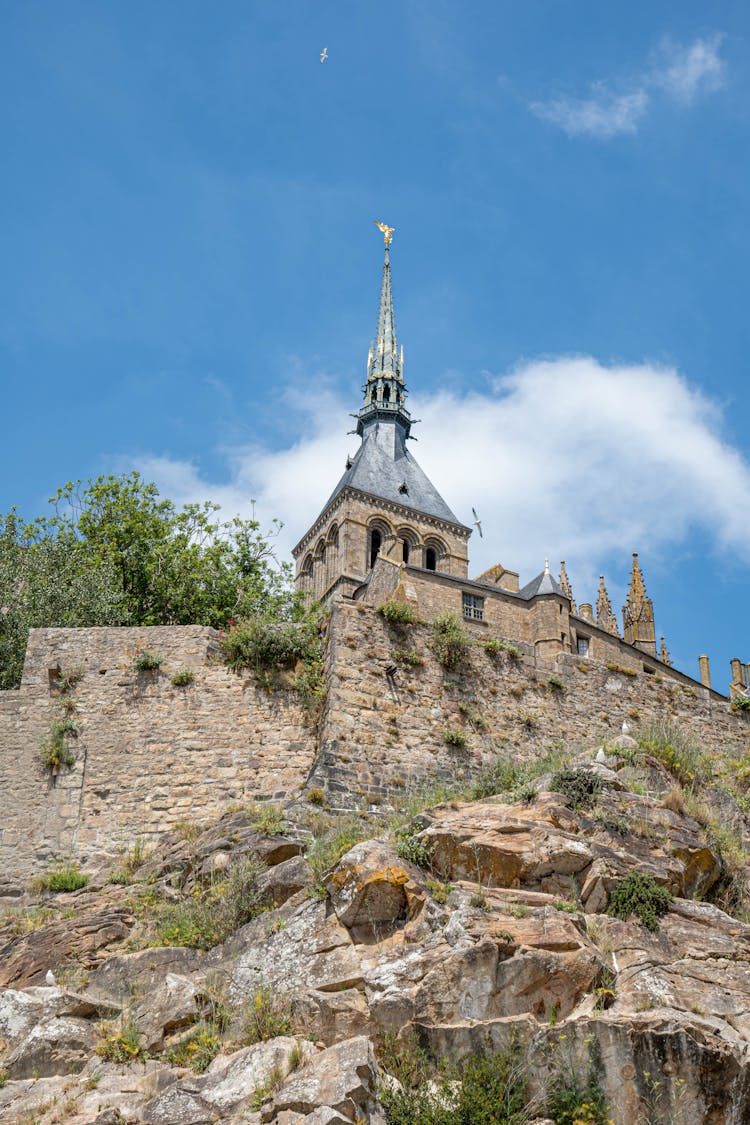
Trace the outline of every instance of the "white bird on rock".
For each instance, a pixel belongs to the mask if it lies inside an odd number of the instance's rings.
[[[327,47],[324,47],[320,54],[320,64],[324,63],[328,59],[328,54]]]
[[[56,979],[51,969],[48,969],[45,977],[45,981],[48,986],[53,987],[57,985]]]
[[[623,736],[628,734],[630,729],[628,724],[626,720],[623,720],[622,727],[622,732]]]

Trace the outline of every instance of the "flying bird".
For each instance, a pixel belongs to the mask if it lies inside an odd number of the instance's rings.
[[[56,979],[51,969],[48,969],[45,977],[45,981],[47,985],[52,987],[57,985]]]
[[[320,54],[320,64],[324,63],[328,59],[328,54],[327,47],[324,47]]]
[[[476,527],[480,537],[483,537],[481,522],[475,509],[472,506],[472,511],[474,518],[474,523]]]

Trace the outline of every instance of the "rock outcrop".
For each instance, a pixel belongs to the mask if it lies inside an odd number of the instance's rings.
[[[740,1125],[750,1118],[750,926],[707,900],[726,882],[726,863],[712,833],[660,793],[634,793],[625,782],[632,767],[615,756],[580,767],[596,778],[587,801],[549,789],[550,777],[537,782],[538,791],[432,806],[390,835],[385,822],[360,818],[362,840],[344,850],[331,844],[330,863],[321,870],[322,847],[312,842],[310,808],[288,808],[284,836],[263,836],[246,813],[234,813],[187,841],[168,836],[133,876],[132,885],[111,885],[102,869],[82,893],[28,898],[7,913],[1,934],[4,989],[0,991],[0,1116],[4,1122],[193,1125],[216,1122],[257,1125],[388,1125],[383,1089],[400,1090],[392,1062],[416,1052],[421,1060],[449,1060],[457,1066],[450,1089],[457,1090],[462,1062],[522,1048],[529,1115],[554,1121],[555,1092],[565,1080],[584,1091],[590,1080],[615,1125],[640,1121]],[[196,920],[224,909],[220,881],[250,856],[265,864],[253,883],[251,917],[217,944],[202,949]],[[615,891],[631,871],[669,892],[655,925],[611,908]],[[203,902],[208,911],[157,929],[159,911],[194,911]],[[66,986],[38,986],[50,967]],[[194,949],[168,944],[185,932],[194,935]],[[335,844],[336,823],[326,826]]]

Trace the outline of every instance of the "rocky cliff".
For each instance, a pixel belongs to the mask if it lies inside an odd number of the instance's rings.
[[[264,803],[236,808],[213,823],[183,822],[146,851],[136,843],[113,864],[52,871],[4,908],[0,936],[0,1111],[3,1122],[193,1125],[212,1122],[287,1125],[490,1125],[504,1122],[736,1124],[750,1120],[750,926],[744,922],[747,822],[739,803],[713,783],[697,748],[665,729],[660,737],[620,738],[575,757],[524,765],[500,758],[465,793],[405,793],[402,801],[364,813],[331,813],[318,789],[283,807]]]

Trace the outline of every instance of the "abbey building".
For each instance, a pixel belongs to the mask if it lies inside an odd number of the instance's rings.
[[[556,578],[546,562],[542,571],[522,587],[517,573],[499,564],[470,579],[467,546],[472,530],[455,515],[407,447],[412,421],[406,402],[403,349],[397,342],[391,281],[390,228],[385,229],[385,250],[376,338],[369,350],[366,380],[355,429],[362,442],[311,527],[294,548],[297,588],[311,597],[328,603],[337,597],[377,605],[393,597],[412,603],[422,617],[428,619],[450,612],[490,635],[526,646],[542,667],[553,668],[560,655],[608,662],[639,672],[684,676],[674,671],[663,636],[657,646],[652,599],[648,598],[637,554],[633,558],[627,602],[622,611],[622,632],[602,578],[596,604],[576,604],[564,562]],[[732,691],[748,691],[748,667],[738,660],[732,662]],[[700,684],[710,688],[708,658],[700,657]]]

